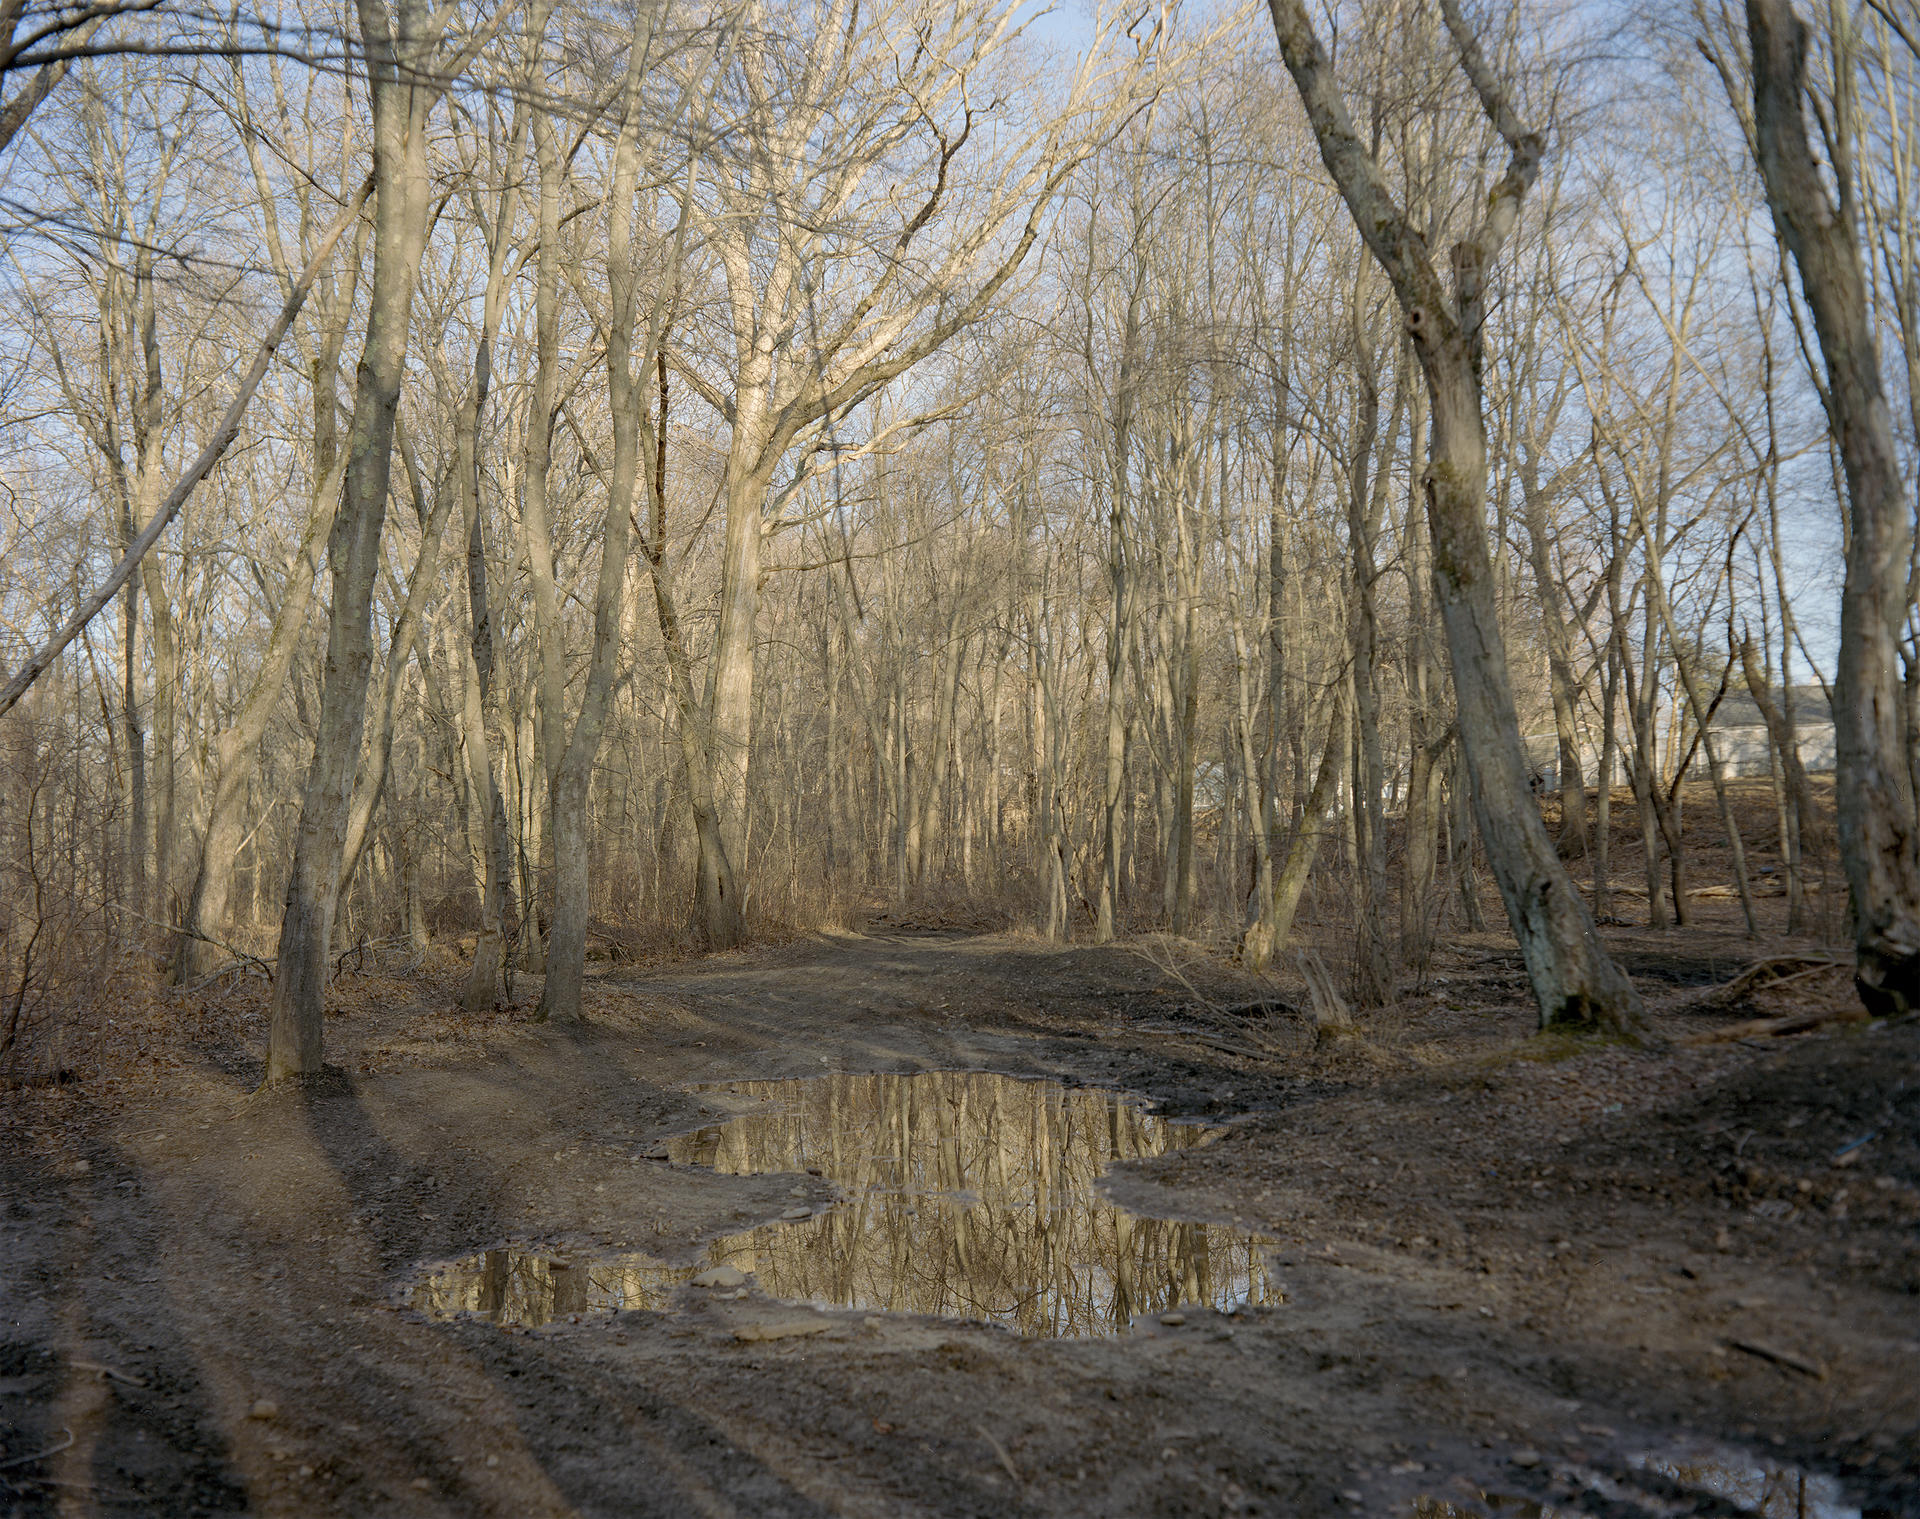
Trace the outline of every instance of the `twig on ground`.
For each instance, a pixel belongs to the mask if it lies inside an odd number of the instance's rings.
[[[976,1430],[988,1444],[1002,1466],[1017,1487],[1024,1485],[1024,1480],[1014,1463],[1009,1453],[1002,1443],[981,1425],[975,1424]]]
[[[1164,940],[1148,939],[1128,943],[1125,948],[1179,982],[1200,1010],[1216,1015],[1224,1011],[1223,1006],[1200,992],[1191,979],[1183,971],[1172,953],[1155,954],[1155,948],[1165,950]]]
[[[1239,1057],[1269,1062],[1293,1054],[1286,1046],[1265,1036],[1260,1023],[1278,1014],[1297,1014],[1299,1010],[1282,998],[1270,995],[1228,1005],[1202,993],[1183,969],[1165,940],[1157,937],[1127,944],[1126,948],[1180,984],[1190,999],[1189,1011],[1201,1028],[1194,1030],[1141,1030],[1184,1039]]]
[[[1878,1131],[1873,1131],[1842,1146],[1830,1156],[1830,1163],[1837,1165],[1846,1163],[1848,1158],[1878,1137]]]
[[[128,1386],[141,1389],[146,1387],[144,1380],[129,1375],[107,1365],[87,1360],[71,1360],[68,1364],[77,1370],[90,1371]]]
[[[1728,1342],[1731,1347],[1745,1353],[1781,1366],[1820,1381],[1826,1381],[1828,1374],[1824,1365],[1794,1353],[1753,1340],[1733,1339]]]
[[[0,1470],[8,1469],[38,1461],[68,1449],[75,1443],[75,1436],[71,1430],[63,1427],[64,1440],[42,1450],[0,1461]]]

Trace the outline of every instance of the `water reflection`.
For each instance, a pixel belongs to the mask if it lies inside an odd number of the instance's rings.
[[[720,1239],[700,1265],[675,1270],[638,1253],[569,1260],[517,1251],[489,1251],[435,1270],[414,1288],[412,1306],[437,1315],[477,1312],[504,1324],[536,1326],[556,1317],[631,1308],[665,1308],[673,1289],[709,1264],[729,1264],[751,1274],[769,1296],[849,1307],[954,1316],[1003,1323],[1027,1335],[1056,1337],[1105,1333],[1182,1304],[1225,1308],[1273,1299],[1260,1237],[1237,1231],[1137,1216],[1099,1199],[1093,1183],[1112,1162],[1203,1144],[1206,1128],[1167,1121],[1114,1094],[976,1072],[935,1072],[906,1076],[834,1076],[797,1081],[732,1083],[701,1089],[744,1110],[736,1117],[669,1142],[671,1159],[732,1174],[816,1171],[839,1185],[845,1200],[829,1212]]]
[[[1759,1519],[1861,1519],[1861,1510],[1851,1504],[1836,1479],[1733,1450],[1692,1448],[1685,1450],[1635,1454],[1625,1459],[1626,1470],[1599,1471],[1573,1467],[1559,1473],[1569,1481],[1603,1497],[1623,1512],[1675,1512],[1671,1502],[1645,1493],[1646,1476],[1708,1499],[1713,1512],[1737,1513]],[[1416,1500],[1413,1512],[1422,1519],[1475,1519],[1488,1514],[1524,1519],[1564,1519],[1589,1511],[1576,1500],[1573,1506],[1561,1507],[1520,1496],[1483,1491],[1480,1506],[1466,1507],[1434,1496]]]
[[[688,1279],[698,1268],[675,1268],[638,1253],[605,1255],[573,1261],[538,1252],[494,1248],[429,1270],[413,1287],[408,1297],[410,1307],[441,1318],[477,1313],[499,1324],[533,1328],[574,1316],[638,1309],[664,1310],[673,1289]]]
[[[1714,1497],[1741,1513],[1768,1519],[1860,1519],[1860,1510],[1848,1503],[1840,1483],[1829,1477],[1728,1452],[1708,1454],[1648,1455],[1633,1459],[1631,1465],[1667,1479],[1685,1489]]]

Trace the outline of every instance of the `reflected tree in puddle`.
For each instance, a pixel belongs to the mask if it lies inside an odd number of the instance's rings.
[[[674,1268],[637,1252],[570,1261],[548,1253],[502,1248],[492,1249],[431,1269],[416,1282],[408,1294],[409,1306],[438,1318],[477,1314],[503,1325],[534,1327],[571,1316],[639,1309],[664,1309],[672,1289],[689,1278],[694,1268]]]
[[[1645,1455],[1632,1463],[1637,1469],[1665,1478],[1687,1491],[1702,1493],[1743,1513],[1774,1519],[1860,1519],[1860,1510],[1847,1502],[1841,1485],[1832,1478],[1727,1452]]]
[[[411,1304],[432,1314],[479,1313],[502,1323],[536,1325],[571,1314],[668,1306],[672,1289],[708,1264],[729,1264],[754,1275],[762,1291],[776,1298],[993,1321],[1033,1336],[1081,1336],[1123,1329],[1137,1317],[1190,1303],[1226,1309],[1275,1297],[1264,1265],[1265,1240],[1247,1233],[1130,1214],[1098,1197],[1094,1183],[1111,1164],[1205,1143],[1210,1130],[1160,1119],[1119,1095],[977,1072],[936,1072],[905,1076],[832,1076],[801,1081],[733,1083],[702,1089],[714,1101],[743,1108],[738,1116],[668,1142],[671,1160],[738,1175],[815,1171],[839,1185],[844,1200],[827,1212],[718,1239],[701,1266],[673,1269],[640,1254],[567,1261],[518,1251],[490,1251],[437,1269],[418,1282]]]
[[[1848,1502],[1842,1486],[1832,1478],[1725,1448],[1691,1448],[1629,1456],[1623,1472],[1571,1467],[1558,1472],[1565,1482],[1609,1501],[1617,1511],[1667,1515],[1701,1512],[1741,1514],[1760,1519],[1861,1519],[1861,1510]],[[1417,1501],[1413,1512],[1422,1519],[1477,1519],[1488,1514],[1516,1519],[1566,1519],[1589,1510],[1582,1506],[1559,1507],[1530,1498],[1485,1491],[1473,1507],[1430,1496]],[[1690,1496],[1675,1504],[1673,1490]],[[1704,1500],[1704,1508],[1689,1499]]]

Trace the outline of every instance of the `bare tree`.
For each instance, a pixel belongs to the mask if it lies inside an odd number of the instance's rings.
[[[1747,0],[1746,13],[1752,52],[1754,147],[1777,234],[1794,258],[1825,362],[1827,416],[1844,467],[1849,513],[1840,648],[1835,685],[1836,801],[1841,855],[1852,895],[1856,946],[1856,980],[1863,1002],[1875,1013],[1906,1012],[1920,1005],[1920,861],[1907,759],[1904,703],[1898,676],[1901,630],[1908,617],[1913,528],[1881,375],[1859,242],[1857,201],[1844,111],[1828,117],[1826,149],[1832,188],[1814,156],[1805,121],[1809,32],[1787,0]],[[1850,66],[1843,39],[1834,67],[1843,89]]]
[[[1480,374],[1485,279],[1536,175],[1545,141],[1521,124],[1454,0],[1443,0],[1443,14],[1474,92],[1511,153],[1506,173],[1488,195],[1484,219],[1453,251],[1454,291],[1448,298],[1418,232],[1411,226],[1355,132],[1302,0],[1269,0],[1281,52],[1304,103],[1322,154],[1363,236],[1391,279],[1426,377],[1431,405],[1433,458],[1426,484],[1436,582],[1452,660],[1460,726],[1479,829],[1538,1001],[1542,1024],[1572,1023],[1632,1032],[1644,1023],[1636,993],[1599,941],[1589,913],[1554,850],[1531,798],[1494,595],[1484,516],[1487,468]]]
[[[339,874],[359,753],[372,655],[370,613],[391,473],[395,415],[406,374],[409,319],[418,266],[427,236],[426,132],[444,66],[435,56],[446,16],[429,12],[422,0],[357,0],[373,114],[375,219],[366,329],[347,440],[341,499],[328,539],[332,596],[317,740],[307,775],[280,936],[270,1027],[266,1081],[317,1074],[322,1064],[323,1012]]]

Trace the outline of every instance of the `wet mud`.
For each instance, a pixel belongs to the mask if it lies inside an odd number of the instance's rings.
[[[1360,1038],[1321,1048],[1281,997],[1250,1013],[1248,988],[1126,948],[1057,950],[1017,939],[841,938],[596,981],[583,1028],[534,1026],[525,1002],[478,1020],[451,1011],[459,981],[397,983],[328,1023],[331,1074],[305,1089],[255,1095],[262,1023],[243,1000],[194,1017],[115,1083],[11,1093],[0,1116],[0,1514],[1112,1516],[1920,1514],[1920,1027],[1857,1025],[1761,1044],[1676,1042],[1754,1011],[1689,1012],[1688,989],[1652,998],[1666,1048],[1535,1048],[1499,941],[1450,944],[1427,992],[1363,1019]],[[1752,949],[1691,931],[1684,951],[1735,971]],[[595,1283],[596,1262],[641,1278]]]

